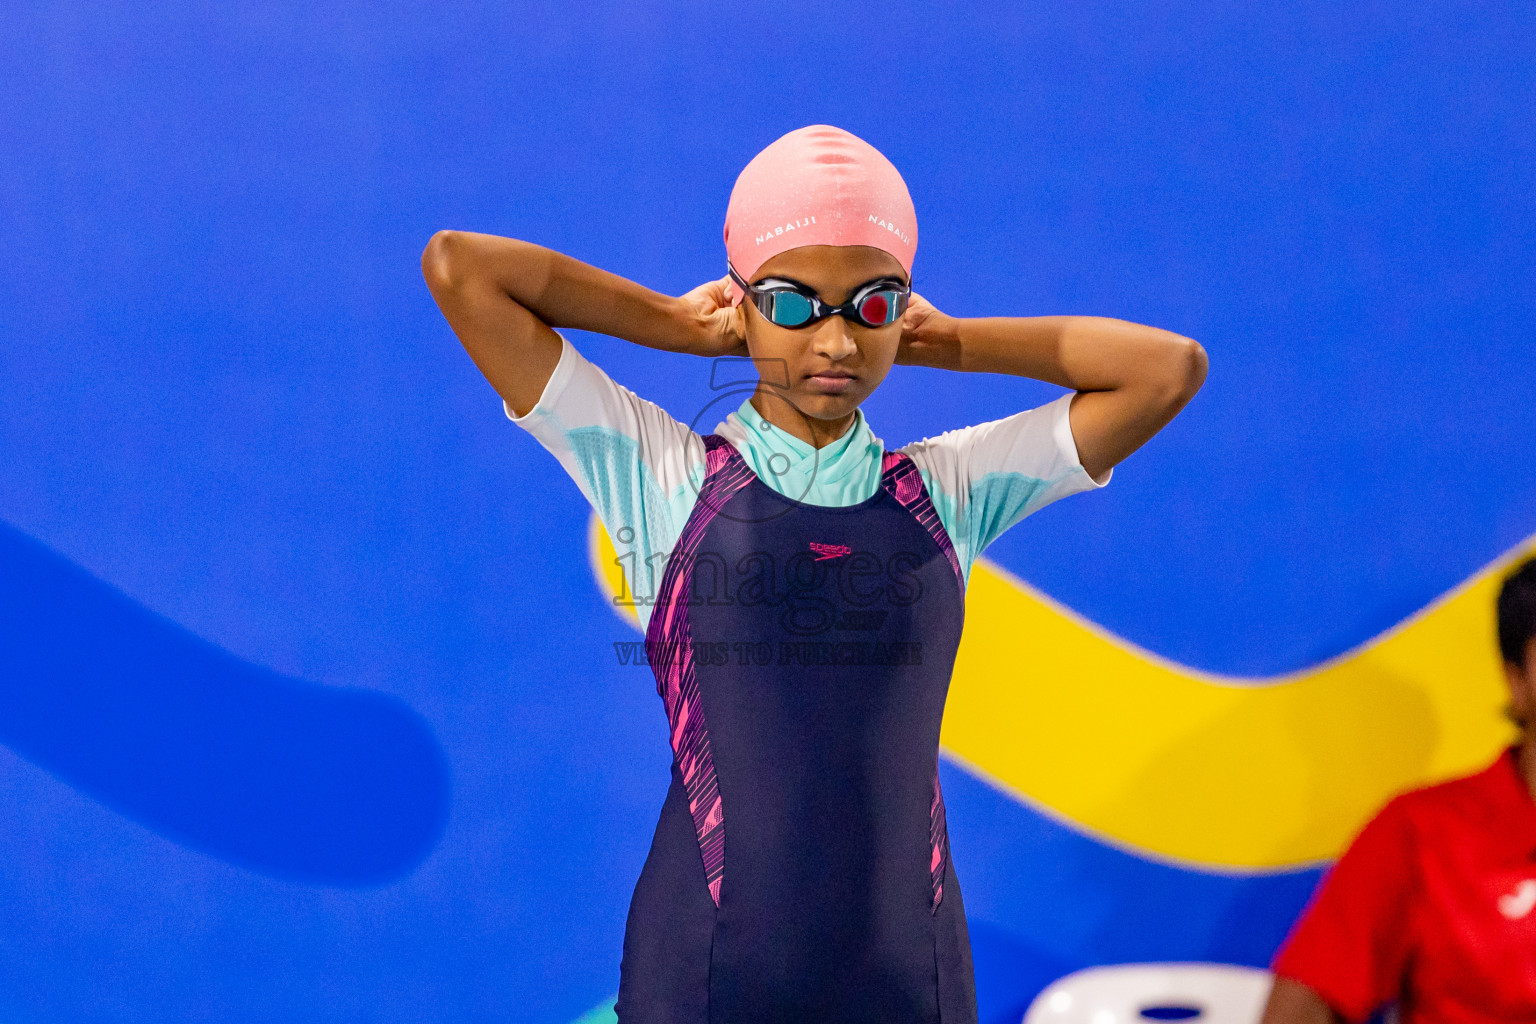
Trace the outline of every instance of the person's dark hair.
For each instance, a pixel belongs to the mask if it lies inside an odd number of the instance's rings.
[[[1536,633],[1536,557],[1523,563],[1504,580],[1497,602],[1498,637],[1501,654],[1506,663],[1524,668],[1529,641]]]

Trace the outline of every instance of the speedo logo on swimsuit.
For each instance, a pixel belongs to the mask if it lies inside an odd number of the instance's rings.
[[[868,215],[868,222],[884,228],[896,235],[904,244],[911,245],[911,240],[909,236],[898,227],[873,213]]]
[[[777,225],[761,234],[755,235],[755,244],[760,245],[765,241],[784,234],[785,232],[807,227],[816,223],[815,217],[811,216],[805,219],[796,219],[781,225]]]
[[[837,544],[825,544],[812,541],[809,545],[810,550],[819,556],[814,561],[820,561],[845,556],[851,553],[851,549],[847,545]]]

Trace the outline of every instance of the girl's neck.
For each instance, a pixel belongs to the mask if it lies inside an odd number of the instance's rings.
[[[774,427],[818,449],[825,447],[844,436],[851,427],[857,415],[856,410],[836,420],[820,420],[801,414],[780,397],[758,389],[751,398],[751,405],[765,421]]]

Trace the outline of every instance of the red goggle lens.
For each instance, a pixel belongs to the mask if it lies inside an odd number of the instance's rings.
[[[876,325],[885,325],[893,319],[896,295],[893,291],[880,291],[865,297],[858,306],[859,315],[868,323]]]

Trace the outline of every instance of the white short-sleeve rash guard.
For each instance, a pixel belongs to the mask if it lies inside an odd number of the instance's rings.
[[[667,559],[691,513],[706,470],[703,437],[653,403],[638,397],[580,354],[562,334],[562,354],[535,407],[520,418],[504,403],[506,416],[533,435],[560,462],[592,506],[621,553],[630,588],[640,596],[656,594]],[[919,471],[967,578],[977,556],[1011,525],[1059,498],[1108,483],[1109,473],[1097,482],[1081,467],[1068,418],[1069,394],[1045,405],[996,420],[954,430],[902,447]],[[844,436],[819,450],[764,421],[746,400],[714,430],[737,448],[760,479],[779,493],[811,505],[848,506],[871,498],[879,486],[883,445],[867,425],[861,409]],[[642,598],[636,605],[644,628],[652,605]]]

